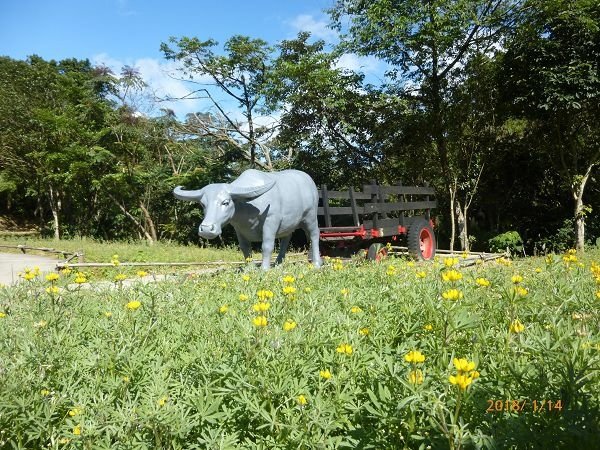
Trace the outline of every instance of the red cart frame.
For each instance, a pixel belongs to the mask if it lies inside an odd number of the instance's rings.
[[[409,252],[412,256],[420,260],[431,260],[436,254],[436,241],[434,231],[434,224],[431,218],[431,210],[437,207],[437,202],[434,198],[435,190],[428,186],[404,186],[400,184],[390,186],[380,185],[373,181],[368,185],[364,185],[362,191],[356,191],[352,188],[342,191],[329,190],[324,184],[319,191],[320,201],[318,212],[320,223],[320,239],[329,246],[333,245],[338,250],[368,248],[367,258],[377,260],[387,254],[387,247],[383,245],[385,241],[395,241],[399,236],[406,235]],[[351,220],[353,225],[345,225]]]

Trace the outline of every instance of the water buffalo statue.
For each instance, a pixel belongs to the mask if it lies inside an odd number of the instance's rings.
[[[297,170],[287,170],[276,172],[266,172],[250,169],[243,172],[237,179],[230,183],[210,184],[199,190],[183,190],[181,186],[176,187],[173,192],[175,197],[181,200],[196,201],[204,208],[204,219],[198,228],[199,235],[204,238],[212,239],[220,235],[224,225],[231,223],[235,229],[239,244],[245,258],[251,255],[251,242],[262,241],[262,269],[269,270],[276,237],[280,240],[280,250],[275,263],[281,263],[285,255],[293,231],[298,228],[303,228],[311,244],[310,258],[315,266],[319,267],[322,263],[319,252],[319,229],[317,220],[318,192],[315,184],[309,175]]]

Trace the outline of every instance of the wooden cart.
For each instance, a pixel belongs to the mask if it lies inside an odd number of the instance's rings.
[[[367,259],[379,260],[388,254],[388,244],[402,236],[406,236],[409,253],[418,260],[431,260],[436,254],[436,238],[433,230],[434,224],[431,218],[431,210],[437,207],[434,189],[430,187],[404,186],[400,184],[391,186],[380,185],[373,181],[368,185],[364,185],[361,191],[356,191],[352,188],[342,191],[329,190],[324,184],[319,191],[320,201],[318,210],[321,242],[325,254],[346,253],[368,248]]]

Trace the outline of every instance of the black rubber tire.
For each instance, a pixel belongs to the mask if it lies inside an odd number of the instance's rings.
[[[418,260],[431,260],[435,257],[436,249],[436,241],[434,232],[429,221],[423,218],[415,219],[415,220],[408,230],[407,241],[409,254],[414,258]]]
[[[380,243],[372,243],[369,248],[366,256],[367,260],[376,261],[380,261],[386,257],[387,257],[387,247]]]

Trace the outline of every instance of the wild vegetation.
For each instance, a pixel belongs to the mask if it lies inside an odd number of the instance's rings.
[[[503,232],[518,232],[526,253],[582,248],[600,236],[598,213],[591,205],[600,204],[596,174],[600,156],[599,110],[600,8],[594,0],[484,0],[424,2],[413,0],[401,2],[337,0],[328,12],[332,27],[339,32],[339,44],[334,50],[303,32],[295,38],[272,44],[247,36],[233,36],[221,45],[208,37],[179,36],[161,44],[165,58],[180,65],[182,77],[192,82],[210,77],[213,85],[199,84],[193,94],[213,102],[212,112],[199,111],[181,119],[168,110],[142,114],[149,101],[143,95],[151,90],[134,67],[124,67],[119,75],[81,60],[47,61],[34,55],[23,61],[0,57],[0,202],[2,213],[35,226],[45,234],[58,238],[82,236],[108,240],[119,239],[172,240],[195,243],[199,209],[172,200],[173,186],[197,187],[210,182],[228,180],[250,166],[267,170],[293,167],[307,171],[318,182],[337,188],[360,185],[373,177],[385,183],[421,184],[426,181],[437,188],[440,205],[438,213],[440,243],[462,248],[487,249],[488,240]],[[378,78],[338,67],[341,55],[349,52],[382,60],[389,69]],[[217,101],[226,94],[230,103]],[[225,243],[231,242],[232,234],[224,236]]]
[[[390,258],[383,264],[329,260],[320,271],[307,264],[285,264],[267,273],[250,268],[202,277],[185,277],[165,283],[124,285],[115,276],[123,271],[116,260],[112,276],[114,288],[91,288],[88,274],[72,272],[39,276],[32,267],[18,286],[0,288],[0,351],[2,388],[0,394],[0,448],[30,449],[233,448],[597,448],[600,434],[600,315],[600,254],[596,251],[584,257],[574,252],[516,261],[505,260],[461,268],[462,257],[442,258],[426,263]]]

